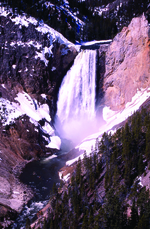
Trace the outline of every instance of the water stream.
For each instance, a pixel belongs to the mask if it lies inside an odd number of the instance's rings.
[[[66,152],[59,151],[57,157],[55,157],[51,159],[51,157],[45,158],[41,158],[41,160],[35,161],[33,161],[27,164],[22,173],[20,177],[20,181],[30,186],[33,190],[35,194],[34,198],[24,207],[21,213],[17,218],[13,226],[11,227],[14,229],[21,229],[25,228],[26,219],[29,218],[31,223],[35,218],[36,217],[36,213],[46,205],[50,197],[50,196],[54,182],[58,185],[59,185],[60,181],[58,174],[58,170],[64,166],[66,161],[63,157],[62,154]]]
[[[57,110],[55,126],[61,136],[65,137],[68,139],[70,139],[77,144],[85,137],[91,133],[95,123],[96,112],[95,111],[96,83],[96,58],[97,50],[82,50],[75,59],[74,63],[70,70],[67,73],[62,82],[59,92],[58,100],[57,105]]]
[[[64,138],[69,139],[77,143],[81,140],[86,136],[90,134],[92,130],[94,131],[95,109],[96,70],[96,50],[84,50],[77,56],[72,67],[68,72],[64,79],[60,88],[58,101],[57,106],[57,113],[56,128],[60,135]],[[13,225],[13,229],[25,228],[26,218],[29,218],[31,222],[35,217],[36,213],[47,203],[50,197],[50,193],[52,189],[54,182],[59,184],[60,180],[58,174],[59,169],[65,165],[65,160],[61,154],[66,153],[59,151],[57,157],[52,159],[44,158],[38,161],[34,161],[28,164],[27,164],[20,177],[20,181],[28,185],[33,189],[35,193],[35,197],[25,206],[22,212],[16,220],[15,224]],[[60,130],[64,130],[61,132]]]

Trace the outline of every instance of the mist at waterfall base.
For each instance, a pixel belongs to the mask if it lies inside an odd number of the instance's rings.
[[[67,139],[71,141],[72,142],[71,146],[73,147],[80,143],[83,139],[89,135],[90,135],[98,131],[100,124],[96,118],[91,120],[90,120],[86,117],[78,117],[78,120],[72,119],[74,118],[70,119],[61,126],[58,125],[58,121],[56,125],[56,126],[58,133],[62,140],[63,139]]]
[[[95,99],[96,97],[96,56],[97,50],[84,50],[79,53],[75,59],[73,66],[71,68],[67,73],[62,82],[59,92],[57,106],[57,111],[55,121],[55,127],[60,137],[71,140],[74,146],[84,139],[87,136],[97,131],[100,124],[96,117]]]

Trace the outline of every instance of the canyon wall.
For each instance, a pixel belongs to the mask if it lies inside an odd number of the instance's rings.
[[[104,103],[112,109],[115,110],[120,110],[124,108],[126,103],[131,101],[136,92],[142,88],[150,87],[150,28],[146,19],[144,15],[140,16],[142,17],[133,18],[129,26],[128,27],[124,27],[122,31],[116,36],[106,52],[105,68],[105,72],[103,85],[104,95]]]
[[[0,15],[0,98],[7,100],[11,103],[15,103],[15,98],[18,92],[25,92],[29,94],[31,98],[41,104],[47,103],[50,107],[51,117],[54,117],[56,110],[56,104],[58,92],[63,78],[66,73],[72,64],[78,52],[73,44],[69,42],[60,35],[56,35],[54,30],[50,30],[44,25],[39,25],[39,22],[32,20],[34,18],[16,17],[10,13]],[[96,90],[97,98],[96,102],[97,106],[106,105],[110,107],[114,110],[119,110],[123,109],[126,103],[130,101],[137,91],[150,85],[150,31],[148,23],[144,16],[133,19],[128,27],[123,29],[114,39],[110,45],[102,46],[99,49],[97,69],[97,85]],[[34,124],[30,122],[29,117],[25,116],[21,117],[13,121],[11,125],[4,126],[1,115],[0,142],[0,180],[1,184],[0,193],[0,217],[2,222],[7,213],[15,215],[15,211],[20,211],[23,205],[31,198],[32,194],[26,187],[20,184],[17,177],[25,163],[32,159],[42,155],[47,150],[40,129],[44,121],[42,120],[38,123],[39,127],[38,131],[34,129]],[[6,112],[4,105],[3,111]]]
[[[0,16],[0,84],[4,84],[14,96],[19,91],[23,90],[28,93],[38,95],[43,93],[46,94],[50,105],[53,107],[56,95],[60,84],[64,75],[70,67],[77,53],[75,46],[64,38],[63,36],[44,24],[40,24],[38,21],[33,18],[27,18],[23,16],[14,16],[9,12],[6,16],[3,12]]]
[[[10,107],[13,104],[19,105],[15,99],[18,93],[27,93],[30,97],[30,103],[27,97],[26,98],[29,104],[34,103],[35,99],[40,104],[47,103],[51,111],[55,111],[56,107],[57,93],[61,82],[68,69],[69,69],[77,53],[75,46],[54,30],[43,24],[41,24],[33,18],[24,16],[14,15],[10,12],[0,8],[0,226],[5,228],[6,224],[5,218],[7,218],[7,223],[9,224],[8,216],[12,219],[21,210],[23,206],[33,195],[31,190],[24,185],[20,183],[18,177],[22,169],[26,163],[33,159],[36,159],[48,152],[52,155],[53,149],[45,148],[45,139],[41,136],[45,133],[41,129],[46,121],[41,120],[37,124],[37,128],[35,128],[35,124],[31,122],[30,118],[27,116],[29,111],[27,110],[25,115],[12,120],[11,123],[6,125],[6,120],[13,112],[10,114],[7,109],[8,108],[7,103]],[[35,113],[37,109],[37,104],[35,104]],[[48,134],[44,135],[49,138]],[[44,93],[44,97],[40,96]]]

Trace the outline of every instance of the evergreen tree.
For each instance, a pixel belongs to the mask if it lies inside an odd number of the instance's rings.
[[[88,215],[88,210],[87,210],[83,218],[82,229],[87,229]]]
[[[143,157],[141,153],[138,161],[138,174],[141,175],[144,171],[145,166],[143,162]]]
[[[31,228],[30,225],[30,221],[28,217],[26,220],[26,229],[30,229]]]
[[[146,134],[146,151],[145,152],[147,160],[150,160],[150,124],[148,124],[148,126]]]
[[[137,226],[138,222],[138,212],[137,208],[135,204],[135,200],[134,198],[133,203],[131,209],[131,215],[130,228],[135,228]]]
[[[76,181],[78,185],[81,184],[81,161],[80,156],[76,167]]]
[[[93,229],[94,216],[93,215],[92,209],[90,209],[90,213],[88,221],[88,227],[89,229]]]

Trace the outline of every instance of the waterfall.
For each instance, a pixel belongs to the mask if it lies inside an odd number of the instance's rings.
[[[57,106],[57,115],[56,113],[57,120],[65,133],[66,137],[75,138],[75,132],[81,133],[81,129],[87,129],[87,123],[91,123],[95,116],[95,111],[96,77],[96,50],[85,50],[80,52],[76,58],[72,67],[67,73],[62,82],[59,92]]]

